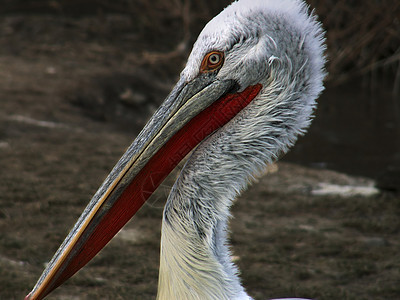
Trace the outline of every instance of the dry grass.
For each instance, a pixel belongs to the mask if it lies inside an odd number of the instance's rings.
[[[370,75],[382,70],[393,77],[395,91],[400,92],[400,2],[395,0],[384,0],[380,1],[370,0],[337,1],[331,0],[307,0],[311,7],[315,9],[327,31],[329,82],[334,83],[341,83],[359,75]],[[132,20],[125,29],[139,35],[140,40],[145,40],[151,49],[157,51],[144,51],[142,56],[132,60],[139,64],[147,63],[151,64],[178,58],[181,62],[185,59],[197,35],[205,23],[232,1],[226,0],[207,1],[203,0],[194,1],[186,0],[156,0],[152,1],[142,0],[128,1],[124,0],[78,1],[69,1],[65,0],[51,1],[8,1],[0,8],[0,12],[42,12],[65,15],[98,15],[100,19],[109,14],[125,14]],[[104,21],[96,24],[96,31],[108,31],[102,27],[110,25]],[[168,35],[168,39],[162,39],[164,35]]]
[[[316,10],[327,31],[327,38],[329,61],[329,71],[330,75],[329,80],[339,82],[343,82],[357,75],[369,73],[382,69],[396,75],[397,90],[400,83],[400,2],[391,0],[375,1],[364,1],[360,0],[352,1],[333,1],[327,0],[323,1],[311,0],[310,3]]]

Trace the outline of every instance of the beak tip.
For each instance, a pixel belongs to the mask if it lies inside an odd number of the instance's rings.
[[[25,300],[30,300],[31,295],[31,291],[24,299]]]

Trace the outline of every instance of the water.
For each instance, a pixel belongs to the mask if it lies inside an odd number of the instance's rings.
[[[340,171],[350,174],[367,176],[375,179],[389,176],[392,181],[400,182],[400,96],[393,96],[393,80],[383,80],[373,89],[359,80],[335,87],[328,87],[318,101],[318,107],[315,120],[311,126],[307,135],[299,139],[298,143],[284,159],[288,161],[296,162],[315,167],[326,168]]]

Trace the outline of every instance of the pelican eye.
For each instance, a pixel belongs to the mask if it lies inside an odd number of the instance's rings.
[[[201,64],[200,71],[202,73],[207,72],[214,71],[220,68],[222,65],[224,61],[224,53],[219,51],[212,51],[205,55]]]

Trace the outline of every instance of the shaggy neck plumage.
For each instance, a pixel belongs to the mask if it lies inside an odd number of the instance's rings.
[[[263,86],[258,96],[231,121],[200,144],[191,156],[171,192],[164,211],[162,230],[158,300],[183,299],[199,300],[212,299],[250,299],[241,285],[236,268],[231,261],[227,240],[226,230],[232,202],[254,177],[262,172],[267,164],[275,160],[290,147],[309,125],[316,98],[322,90],[322,80],[324,76],[323,33],[315,18],[308,15],[306,7],[299,1],[246,1],[235,2],[206,26],[195,45],[186,67],[181,76],[189,81],[195,77],[198,70],[198,64],[204,54],[202,46],[210,44],[211,50],[220,48],[227,52],[224,65],[219,72],[218,77],[235,79],[242,88],[260,82]],[[223,38],[216,23],[226,24],[227,20],[233,20],[226,37],[233,39],[233,46]],[[246,28],[258,27],[257,36],[246,36]],[[235,34],[244,33],[243,37],[235,38]],[[249,9],[251,2],[255,6]]]
[[[315,105],[314,99],[322,88],[313,84],[314,78],[310,75],[312,66],[306,56],[303,63],[296,68],[287,56],[271,62],[271,73],[259,95],[241,112],[227,124],[208,138],[194,151],[170,193],[164,212],[162,231],[158,299],[196,299],[200,300],[211,299],[249,299],[240,283],[236,267],[232,264],[226,241],[226,230],[231,203],[254,177],[259,175],[267,164],[275,160],[290,147],[310,123],[310,116]]]
[[[216,138],[211,138],[206,144],[195,151],[189,160],[172,190],[164,211],[162,230],[160,268],[158,299],[249,299],[242,287],[239,280],[236,267],[232,264],[226,242],[226,228],[229,216],[229,209],[238,191],[232,188],[231,183],[235,173],[228,173],[217,158],[223,149],[214,147],[213,142]]]
[[[274,85],[272,81],[249,106],[226,125],[207,139],[193,152],[171,192],[164,211],[162,230],[160,267],[158,299],[249,299],[240,283],[236,267],[232,264],[226,240],[226,227],[230,215],[229,210],[232,202],[254,177],[262,171],[267,163],[273,161],[292,144],[299,132],[298,120],[291,115],[283,113],[278,101],[269,97],[290,99],[285,101],[287,110],[299,113],[290,103],[295,103],[296,94],[289,89],[284,90],[279,94],[268,94]]]

